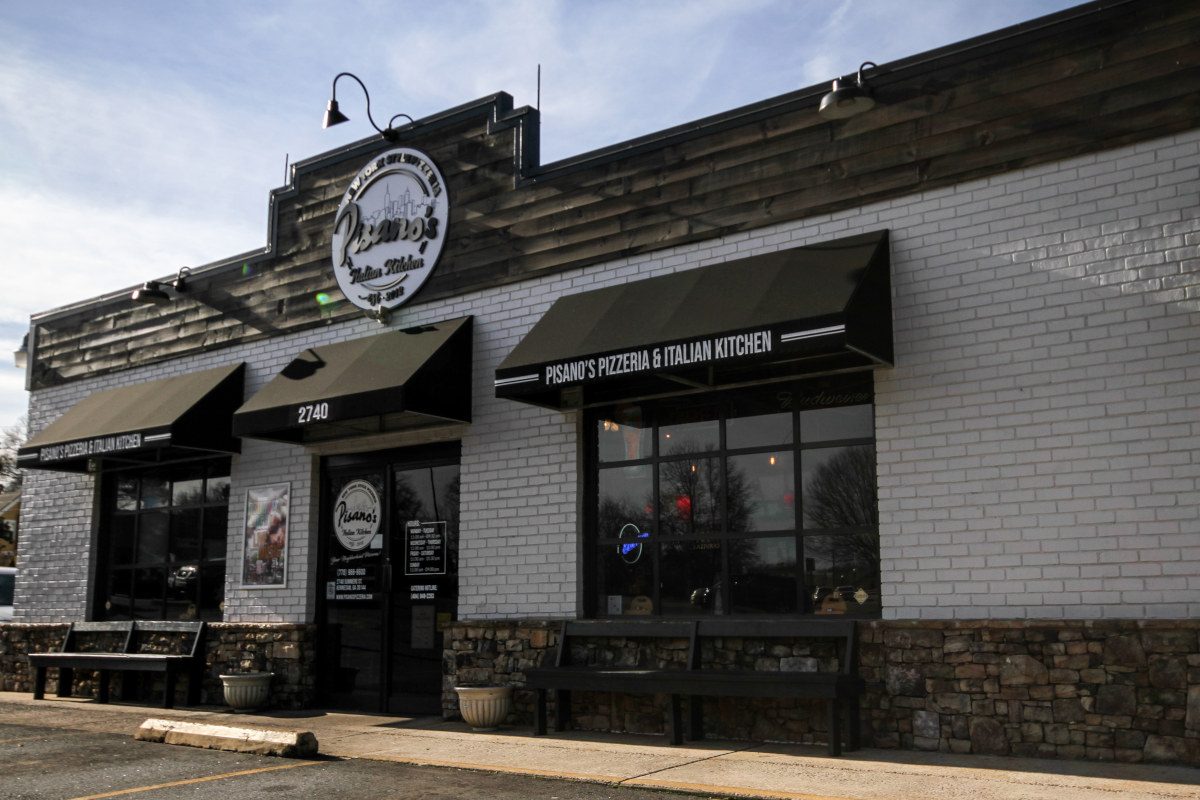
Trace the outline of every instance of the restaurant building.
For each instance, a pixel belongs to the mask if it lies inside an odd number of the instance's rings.
[[[206,619],[209,702],[219,702],[218,672],[247,667],[275,671],[275,705],[454,715],[456,682],[523,682],[522,670],[553,656],[559,620],[575,618],[856,618],[865,738],[874,747],[1200,764],[1200,89],[1200,6],[1174,2],[1097,2],[894,63],[870,64],[839,82],[867,96],[821,112],[830,85],[812,87],[552,164],[539,164],[538,113],[499,93],[292,165],[289,184],[271,192],[267,246],[32,317],[29,340],[30,440],[18,455],[25,470],[14,623],[0,631],[3,688],[28,689],[24,652],[53,647],[68,620]],[[805,701],[714,701],[706,718],[714,736],[823,742],[823,716]],[[581,696],[574,724],[588,728],[662,733],[661,697]],[[718,650],[759,669],[793,669],[809,652],[726,640]],[[530,698],[518,689],[514,722],[531,721]]]

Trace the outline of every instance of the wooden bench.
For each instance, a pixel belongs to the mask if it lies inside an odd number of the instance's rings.
[[[198,705],[204,666],[203,647],[205,623],[188,621],[122,621],[118,622],[75,622],[69,627],[60,652],[30,653],[27,657],[35,672],[33,699],[44,699],[46,669],[58,668],[57,697],[71,697],[74,669],[96,670],[99,674],[96,701],[108,703],[110,677],[113,672],[152,672],[165,674],[163,708],[173,708],[177,676],[182,674],[188,677],[187,704]],[[131,681],[122,681],[122,699],[131,698]],[[160,647],[174,652],[155,652]]]
[[[682,744],[682,716],[685,697],[689,708],[688,738],[695,740],[703,739],[702,696],[805,698],[826,700],[829,735],[828,752],[836,757],[842,752],[842,713],[849,717],[847,750],[858,750],[860,739],[858,700],[864,685],[856,670],[855,653],[856,627],[854,621],[705,619],[697,621],[656,621],[594,620],[564,622],[562,627],[554,666],[525,671],[526,686],[536,691],[535,734],[545,735],[548,712],[547,694],[555,693],[554,731],[563,731],[570,725],[571,690],[663,694],[669,699],[666,727],[671,744]],[[728,669],[701,664],[702,642],[707,639],[832,640],[838,645],[838,671],[775,671]],[[572,643],[584,638],[627,639],[686,639],[687,657],[676,667],[572,663]]]

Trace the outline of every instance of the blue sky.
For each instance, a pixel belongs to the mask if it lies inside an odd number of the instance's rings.
[[[541,64],[542,160],[547,163],[853,73],[862,61],[885,63],[1077,5],[1059,0],[726,0],[574,0],[445,0],[437,2],[366,0],[214,0],[204,3],[160,0],[4,0],[0,7],[0,393],[0,429],[14,423],[27,406],[23,374],[11,359],[33,315],[261,247],[265,243],[268,192],[286,181],[285,165],[369,136],[363,96],[351,80],[338,83],[338,100],[351,122],[323,131],[320,122],[335,74],[350,70],[367,83],[377,123],[403,111],[416,119],[503,90],[519,105],[537,105],[537,70]]]

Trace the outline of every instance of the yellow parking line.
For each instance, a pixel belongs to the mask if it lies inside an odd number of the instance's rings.
[[[74,798],[71,800],[96,800],[158,789],[174,787],[261,773],[320,763],[312,761],[303,761],[283,765],[223,774],[160,784]]]
[[[620,781],[620,785],[633,788],[660,789],[682,792],[697,792],[733,796],[740,794],[752,793],[755,798],[768,798],[782,800],[855,800],[839,796],[819,795],[760,789],[750,789],[726,786],[717,786],[709,784],[647,779],[631,779],[624,781]]]

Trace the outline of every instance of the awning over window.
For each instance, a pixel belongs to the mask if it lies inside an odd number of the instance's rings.
[[[242,401],[244,364],[233,365],[97,392],[83,399],[18,450],[19,467],[81,472],[89,471],[89,460],[109,463],[150,464],[206,453],[239,453],[240,441],[231,434],[231,415]]]
[[[562,408],[667,393],[881,366],[892,364],[892,321],[888,233],[878,232],[767,254],[559,298],[496,370],[496,395],[555,408]]]
[[[457,319],[305,350],[234,414],[233,430],[239,436],[289,442],[314,442],[454,422],[469,422],[471,401],[472,317]]]

